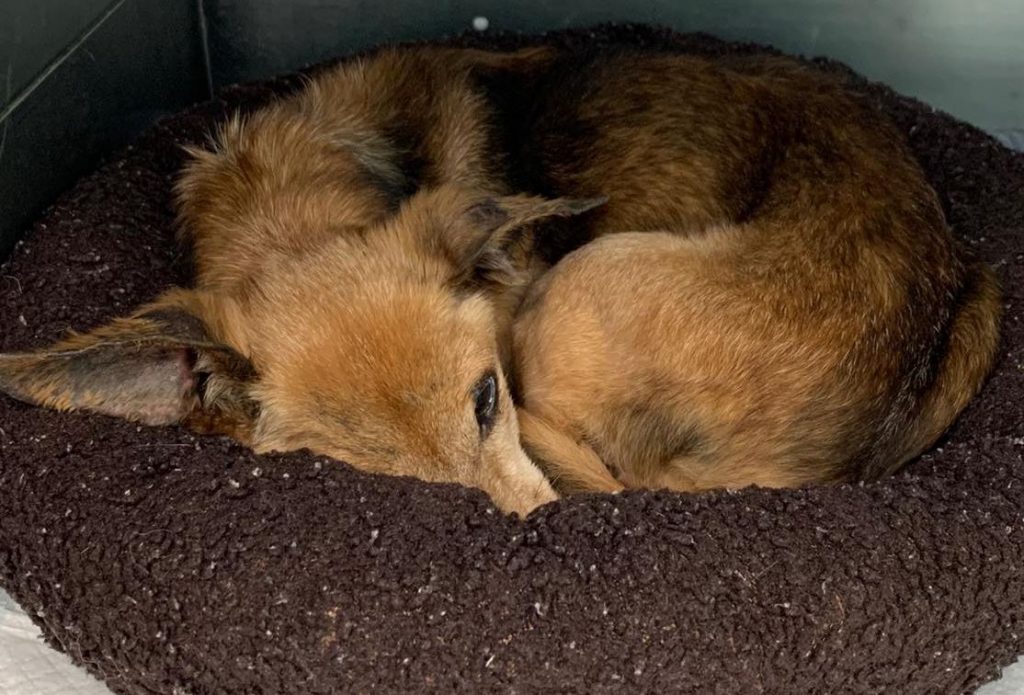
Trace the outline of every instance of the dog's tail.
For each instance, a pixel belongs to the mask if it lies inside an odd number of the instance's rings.
[[[556,488],[565,493],[582,492],[621,492],[625,487],[610,471],[593,449],[552,426],[546,421],[520,408],[517,412],[522,444],[527,453],[554,483]]]
[[[999,346],[999,333],[1002,311],[1000,286],[995,273],[985,264],[977,262],[969,266],[956,313],[951,317],[944,353],[941,359],[935,380],[921,398],[916,416],[907,427],[897,457],[889,456],[889,465],[883,470],[870,471],[868,477],[877,477],[892,472],[906,461],[918,455],[934,444],[981,388],[994,362]]]

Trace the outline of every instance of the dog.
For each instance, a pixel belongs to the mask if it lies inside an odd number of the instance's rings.
[[[708,59],[627,51],[562,51],[541,47],[508,53],[436,48],[390,49],[314,76],[300,92],[221,128],[211,149],[194,149],[177,186],[181,224],[197,265],[195,287],[173,289],[128,317],[38,352],[0,356],[0,390],[27,402],[65,410],[85,409],[156,425],[181,424],[200,432],[223,433],[259,451],[311,449],[367,471],[478,486],[502,509],[522,514],[558,496],[539,464],[563,491],[615,490],[634,485],[693,489],[750,484],[790,485],[882,475],[933,441],[976,391],[993,358],[998,328],[998,291],[990,271],[966,259],[949,234],[932,191],[890,125],[827,78],[780,58]]]

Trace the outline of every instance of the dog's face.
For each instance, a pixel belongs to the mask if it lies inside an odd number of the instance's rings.
[[[345,239],[277,270],[264,286],[265,297],[250,309],[262,331],[247,338],[261,378],[251,392],[260,405],[251,441],[257,451],[309,448],[368,471],[413,476],[432,481],[457,482],[486,490],[502,509],[524,512],[555,497],[545,478],[520,449],[515,413],[499,359],[496,319],[487,288],[468,276],[480,269],[480,253],[500,253],[498,249],[471,251],[477,260],[463,268],[461,245],[485,229],[507,224],[508,204],[499,209],[493,200],[475,201],[444,193],[419,196],[382,228],[374,229],[355,247]]]
[[[293,341],[267,362],[265,374],[253,392],[261,407],[251,443],[258,450],[288,450],[307,447],[368,471],[413,476],[430,481],[457,482],[486,490],[501,508],[523,513],[555,497],[546,480],[520,448],[515,413],[498,357],[492,313],[487,301],[478,296],[454,297],[449,293],[420,287],[377,297],[359,297],[319,325],[296,322]]]
[[[36,353],[0,356],[0,389],[21,400],[65,410],[86,409],[154,424],[182,423],[198,431],[226,433],[260,451],[308,449],[347,462],[363,470],[473,486],[485,490],[503,510],[524,513],[557,496],[520,447],[514,409],[499,358],[498,330],[492,294],[496,285],[515,281],[517,237],[534,221],[547,216],[575,214],[602,202],[489,197],[452,188],[414,195],[393,218],[363,233],[342,235],[298,254],[281,255],[235,294],[205,289],[175,290],[128,318]]]

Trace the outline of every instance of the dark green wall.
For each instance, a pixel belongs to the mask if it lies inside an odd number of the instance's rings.
[[[198,30],[198,3],[167,0],[72,0],[0,0],[0,74],[8,86],[0,113],[0,259],[35,216],[80,175],[94,167],[99,157],[119,146],[160,115],[172,112],[207,95],[203,53]]]
[[[432,37],[469,30],[475,16],[487,17],[491,28],[529,32],[610,21],[653,22],[685,31],[705,31],[727,39],[770,43],[790,53],[828,56],[844,61],[870,78],[882,81],[994,133],[1024,128],[1024,0],[599,0],[205,0],[210,29],[213,73],[219,85],[264,76],[383,41]]]
[[[887,3],[876,0],[639,0],[383,0],[0,0],[0,241],[0,259],[34,217],[77,177],[160,115],[207,96],[209,78],[214,86],[264,77],[381,42],[436,37],[470,30],[476,17],[486,17],[492,29],[530,32],[609,21],[653,22],[685,31],[706,31],[728,39],[771,43],[788,52],[840,58],[866,75],[926,101],[1024,148],[1024,0],[901,0]]]
[[[89,25],[107,9],[110,0],[79,0],[75,2],[56,0],[3,0],[0,9],[0,64],[3,68],[3,99],[0,103],[0,108],[5,107],[13,97],[21,92],[61,53],[77,39]]]

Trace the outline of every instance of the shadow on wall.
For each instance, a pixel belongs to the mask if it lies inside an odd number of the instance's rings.
[[[681,31],[704,31],[726,39],[769,43],[789,53],[829,56],[847,63],[860,72],[996,134],[1017,130],[1024,139],[1024,7],[1022,0],[902,0],[896,3],[883,0],[695,0],[674,3],[663,0],[516,0],[392,0],[378,4],[358,0],[205,0],[214,80],[217,85],[264,77],[380,42],[434,37],[470,30],[479,16],[490,29],[532,32],[611,21],[660,23]]]

